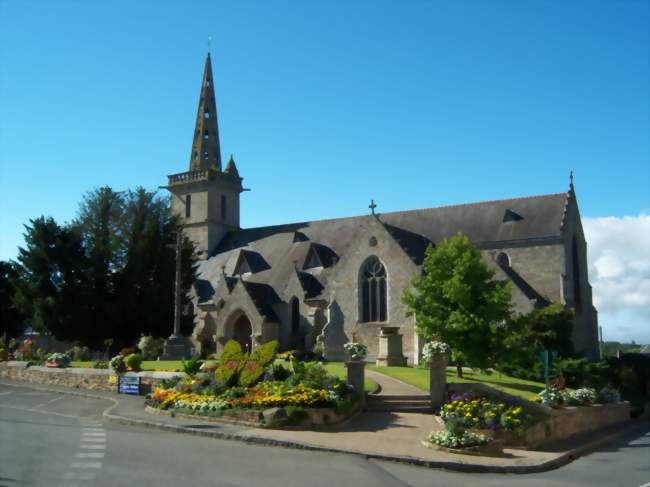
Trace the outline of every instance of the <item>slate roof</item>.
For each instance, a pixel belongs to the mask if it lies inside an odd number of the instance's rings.
[[[295,274],[295,268],[303,265],[311,246],[317,245],[319,255],[328,255],[327,264],[336,264],[337,258],[343,255],[360,227],[368,225],[376,216],[390,234],[416,264],[421,264],[424,251],[429,242],[436,244],[460,231],[469,237],[475,245],[556,237],[561,237],[562,226],[569,193],[555,194],[379,214],[252,228],[230,232],[222,240],[209,259],[201,262],[199,268],[200,277],[216,286],[222,275],[222,266],[228,276],[232,274],[239,254],[238,248],[257,253],[269,267],[246,276],[245,281],[265,284],[281,294]],[[321,286],[327,288],[327,278],[332,269],[326,265],[322,268],[301,270],[312,275]],[[313,282],[306,286],[308,294],[315,294],[316,287]],[[513,219],[511,213],[518,215],[522,219]]]

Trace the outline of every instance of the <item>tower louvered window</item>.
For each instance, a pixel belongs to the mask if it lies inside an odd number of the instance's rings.
[[[361,322],[382,322],[387,320],[387,285],[386,272],[385,268],[378,258],[374,256],[367,260],[362,269],[360,279]]]

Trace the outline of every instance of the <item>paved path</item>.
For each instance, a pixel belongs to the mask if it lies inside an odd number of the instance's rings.
[[[427,395],[426,392],[402,381],[374,371],[367,368],[365,370],[367,377],[379,384],[381,389],[378,395]]]
[[[109,392],[107,399],[97,399],[45,391],[41,389],[0,385],[0,487],[32,486],[65,487],[89,486],[100,487],[135,485],[163,487],[180,486],[243,486],[288,487],[309,485],[315,487],[338,485],[385,487],[477,486],[484,487],[508,486],[571,487],[592,485],[637,487],[650,481],[650,427],[613,442],[606,447],[555,471],[529,475],[465,474],[416,467],[343,454],[273,448],[123,425],[100,419],[104,410],[115,405]],[[142,398],[126,398],[125,405],[142,403]]]

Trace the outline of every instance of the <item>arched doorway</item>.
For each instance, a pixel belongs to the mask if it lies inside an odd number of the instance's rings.
[[[244,351],[250,352],[252,348],[252,327],[250,322],[246,315],[241,315],[235,322],[233,326],[233,339],[239,343]]]

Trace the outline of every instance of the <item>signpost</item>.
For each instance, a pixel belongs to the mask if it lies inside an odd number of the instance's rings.
[[[118,379],[118,393],[125,394],[140,395],[140,388],[141,384],[139,376],[130,376],[120,375]]]
[[[557,352],[555,351],[544,350],[540,352],[540,357],[544,365],[545,390],[546,392],[544,402],[546,405],[549,401],[550,387],[550,379],[549,375],[550,369],[552,362],[557,356]]]

